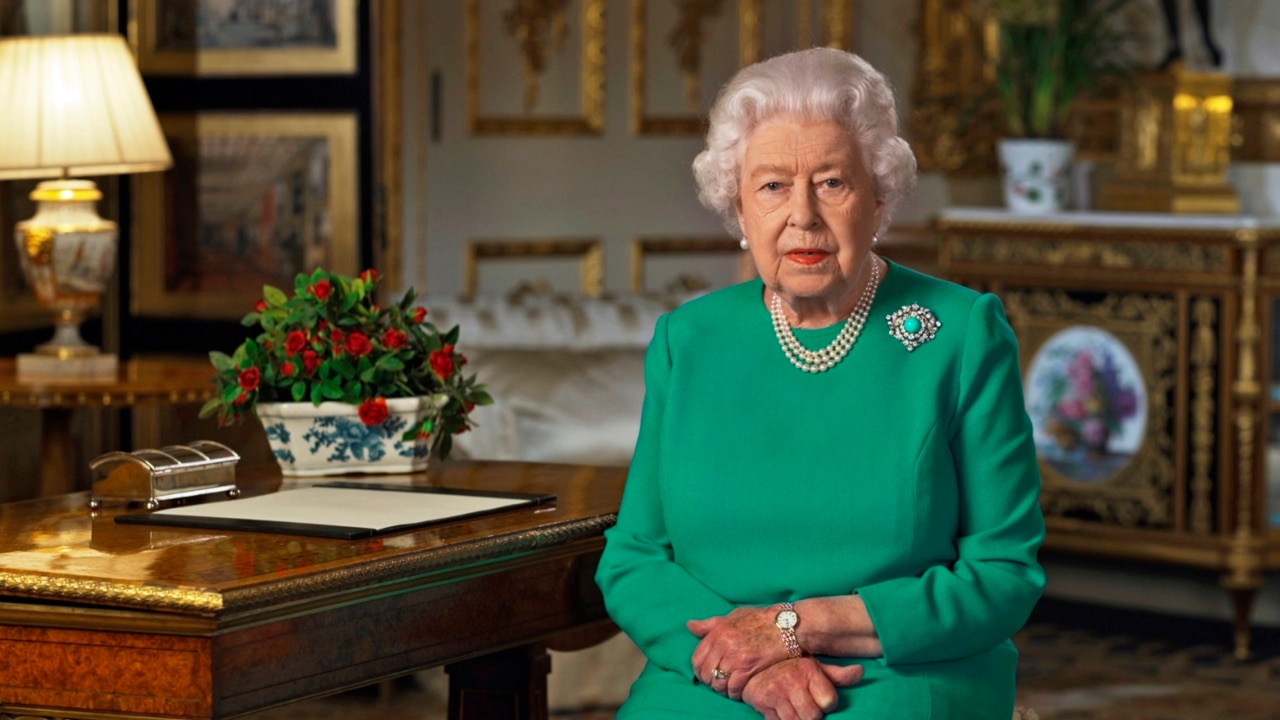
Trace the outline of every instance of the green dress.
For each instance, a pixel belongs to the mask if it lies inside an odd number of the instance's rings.
[[[596,577],[612,619],[644,651],[648,661],[617,718],[758,718],[751,706],[724,698],[694,679],[690,659],[698,641],[685,627],[685,621],[723,615],[740,606],[761,606],[809,597],[861,593],[885,653],[877,659],[820,658],[830,662],[863,664],[866,674],[860,684],[841,690],[837,718],[1011,718],[1017,654],[1010,637],[1023,625],[1044,586],[1044,574],[1035,557],[1045,531],[1038,503],[1039,473],[1022,393],[1016,342],[998,299],[890,263],[861,336],[845,360],[826,373],[808,374],[793,367],[778,346],[758,278],[703,296],[660,318],[646,356],[646,392],[640,430],[616,526],[610,529]],[[935,338],[910,351],[891,334],[886,316],[913,303],[931,310],[941,324]],[[824,347],[840,330],[840,326],[795,332],[806,348]]]

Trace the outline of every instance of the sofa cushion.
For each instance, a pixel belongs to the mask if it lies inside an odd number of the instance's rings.
[[[468,362],[463,371],[477,374],[495,400],[494,405],[477,409],[473,415],[477,428],[454,439],[458,456],[479,459],[518,460],[609,465],[626,465],[630,460],[638,431],[643,395],[643,347],[579,352],[563,350],[467,350]]]

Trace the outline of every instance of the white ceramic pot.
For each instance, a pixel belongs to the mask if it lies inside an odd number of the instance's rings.
[[[997,147],[1003,174],[1003,183],[1006,206],[1011,213],[1042,214],[1060,212],[1067,208],[1070,183],[1070,166],[1074,151],[1073,143],[1064,140],[1028,139],[1001,139]]]
[[[425,470],[436,435],[427,440],[401,441],[402,433],[435,412],[429,397],[387,399],[388,417],[381,425],[367,426],[359,418],[356,405],[337,402],[323,402],[318,405],[306,402],[258,403],[257,410],[273,453],[286,476],[311,476],[353,473],[404,473]]]

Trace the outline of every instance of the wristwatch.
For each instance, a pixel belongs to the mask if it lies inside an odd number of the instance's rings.
[[[775,624],[779,629],[783,643],[790,658],[799,658],[803,653],[799,644],[795,628],[799,625],[799,618],[792,602],[782,602],[775,618]]]

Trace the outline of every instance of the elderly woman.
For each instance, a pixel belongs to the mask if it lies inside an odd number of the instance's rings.
[[[745,68],[724,88],[713,109],[705,149],[693,163],[702,201],[742,235],[760,277],[704,296],[660,318],[646,357],[646,395],[637,445],[616,526],[610,529],[596,578],[612,617],[648,658],[618,718],[1010,718],[1013,712],[1016,653],[1010,638],[1022,626],[1043,588],[1043,572],[1035,557],[1043,536],[1037,464],[1021,390],[1016,343],[998,299],[922,275],[876,255],[877,235],[914,179],[915,157],[898,135],[893,95],[882,75],[855,54],[817,48],[785,55]]]

